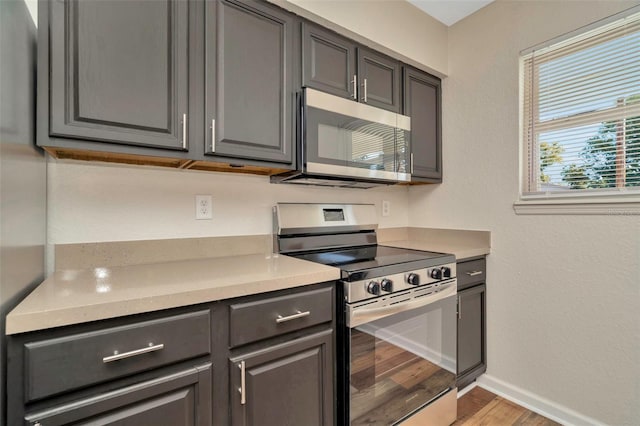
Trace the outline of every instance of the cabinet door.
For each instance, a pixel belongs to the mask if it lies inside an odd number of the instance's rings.
[[[305,22],[302,26],[302,80],[303,86],[313,88],[346,98],[357,99],[356,52],[355,43],[332,32],[315,25]]]
[[[360,101],[368,104],[395,112],[400,112],[400,82],[401,78],[400,71],[400,65],[397,61],[365,48],[358,48],[358,77],[360,85],[359,92]]]
[[[234,358],[230,360],[231,408],[232,425],[298,426],[332,425],[334,421],[333,409],[334,391],[333,387],[334,379],[333,367],[332,330],[323,332]]]
[[[458,328],[458,357],[457,361],[458,377],[459,382],[464,375],[467,380],[471,374],[470,381],[486,370],[485,328],[485,294],[486,286],[483,284],[458,292],[459,311]]]
[[[53,426],[70,424],[83,425],[93,424],[127,426],[151,425],[194,426],[211,426],[211,365],[207,364],[202,366],[123,388],[122,389],[99,395],[25,416],[25,422],[29,425],[42,425]]]
[[[293,161],[293,128],[294,124],[293,107],[295,96],[293,88],[293,44],[294,16],[263,2],[245,0],[206,2],[206,20],[207,65],[206,72],[207,94],[206,106],[207,140],[205,153],[239,159],[250,159],[289,164]],[[227,160],[232,163],[242,163],[242,161]]]
[[[118,1],[67,1],[50,1],[50,128],[49,135],[103,142],[166,148],[180,150],[187,150],[188,90],[188,13],[189,3],[181,0],[154,1],[140,0]]]
[[[412,181],[442,182],[441,121],[441,80],[422,72],[405,66],[404,73],[404,114],[411,117],[411,131],[410,135],[411,141],[412,165]]]

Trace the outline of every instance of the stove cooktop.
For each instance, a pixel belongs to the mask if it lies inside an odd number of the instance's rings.
[[[391,247],[380,245],[368,246],[302,253],[288,254],[293,257],[340,268],[342,272],[342,279],[356,280],[417,269],[432,267],[442,264],[455,262],[455,256],[448,254]]]

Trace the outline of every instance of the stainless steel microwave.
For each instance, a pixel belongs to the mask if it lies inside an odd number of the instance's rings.
[[[308,88],[303,88],[300,101],[300,113],[298,117],[298,170],[272,177],[272,181],[282,183],[291,183],[364,188],[410,181],[410,121],[409,117]]]

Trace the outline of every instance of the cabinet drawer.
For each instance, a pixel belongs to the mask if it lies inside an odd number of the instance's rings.
[[[209,354],[211,350],[210,312],[207,310],[185,314],[71,335],[57,338],[25,343],[26,402],[63,392],[203,355]]]
[[[207,363],[182,371],[103,393],[94,394],[82,399],[48,408],[43,411],[29,413],[25,417],[25,425],[41,425],[52,426],[75,425],[160,425],[211,426],[211,364]]]
[[[472,285],[486,282],[486,262],[484,258],[475,260],[463,262],[457,264],[457,272],[458,290],[463,289]]]
[[[302,293],[272,297],[245,303],[231,304],[230,309],[230,346],[233,347],[304,328],[318,324],[331,321],[333,317],[333,288],[329,287]]]

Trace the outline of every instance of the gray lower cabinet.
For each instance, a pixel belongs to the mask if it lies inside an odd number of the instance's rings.
[[[335,423],[334,320],[335,316],[334,283],[325,283],[309,287],[244,298],[233,301],[229,306],[229,341],[230,351],[228,355],[230,424],[237,426],[282,426],[286,425],[329,426]]]
[[[334,281],[204,304],[7,336],[7,425],[37,426],[92,424],[198,426],[223,425],[315,425],[330,426],[335,424],[335,302]]]
[[[102,1],[41,0],[39,4],[40,28],[38,45],[41,64],[39,68],[39,145],[98,150],[114,150],[109,145],[118,144],[159,148],[186,152],[189,147],[189,121],[191,117],[189,94],[190,79],[189,72],[190,27],[189,18],[191,3],[179,0],[156,1],[136,0],[116,2]]]
[[[93,395],[86,398],[50,408],[43,411],[28,414],[25,418],[26,423],[31,425],[53,426],[73,424],[117,425],[122,426],[159,425],[211,426],[211,364],[204,364],[193,368],[139,383],[110,392]]]
[[[459,390],[472,382],[480,375],[486,371],[486,286],[485,282],[486,270],[485,258],[459,263],[457,270],[459,287],[458,292],[458,314],[457,383]]]
[[[206,99],[205,116],[206,142],[205,153],[216,161],[242,165],[248,160],[259,160],[274,163],[279,167],[293,167],[295,118],[294,109],[296,93],[294,75],[294,67],[298,60],[294,43],[294,32],[297,21],[296,17],[263,1],[247,0],[222,1],[206,2]]]
[[[212,314],[209,306],[198,306],[58,328],[8,336],[8,372],[7,419],[9,425],[115,424],[122,425],[146,425],[159,424],[208,426],[212,424],[213,399],[212,334]]]
[[[411,170],[412,182],[438,183],[442,181],[442,149],[441,126],[441,81],[437,78],[414,68],[405,66],[403,71],[404,114],[411,117]]]
[[[332,330],[327,330],[235,357],[229,361],[231,392],[231,424],[235,426],[244,425],[286,425],[325,426],[333,424],[333,355]]]

